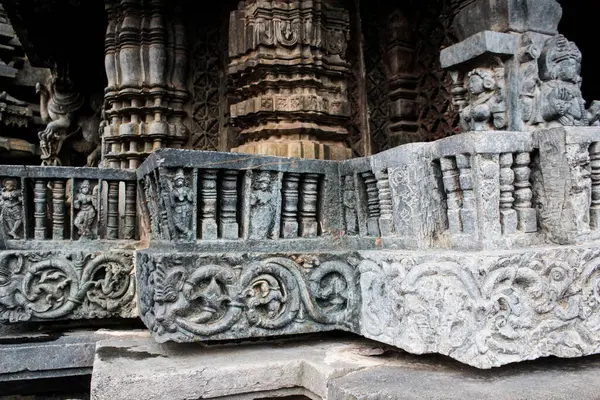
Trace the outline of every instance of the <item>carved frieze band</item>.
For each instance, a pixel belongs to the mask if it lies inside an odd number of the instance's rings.
[[[413,353],[441,353],[468,364],[482,368],[546,356],[575,357],[597,353],[600,345],[600,250],[594,247],[545,250],[492,256],[460,254],[425,256],[388,252],[365,252],[361,254],[364,258],[360,265],[362,300],[362,334],[367,337],[399,347]]]
[[[124,251],[104,252],[90,252],[80,251],[66,252],[44,251],[2,251],[0,255],[0,323],[30,321],[46,321],[70,319],[123,318],[137,318],[137,310],[135,302],[135,280],[133,276],[133,253]]]
[[[139,306],[142,319],[159,342],[169,341],[186,342],[199,340],[270,336],[285,334],[313,332],[337,329],[356,330],[358,306],[360,304],[357,269],[342,258],[308,255],[293,257],[238,255],[223,256],[219,255],[208,256],[167,254],[157,254],[149,252],[138,254],[137,274],[139,285]]]

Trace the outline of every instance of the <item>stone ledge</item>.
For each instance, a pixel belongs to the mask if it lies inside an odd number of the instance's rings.
[[[89,375],[92,371],[96,343],[101,340],[105,340],[118,335],[128,335],[135,334],[135,332],[123,332],[108,330],[100,330],[96,331],[78,331],[56,334],[49,333],[8,335],[0,335],[0,382],[54,378],[78,375]]]
[[[344,400],[348,399],[364,400],[376,398],[397,399],[461,399],[468,398],[505,400],[531,398],[560,399],[572,398],[575,392],[581,400],[596,399],[600,384],[596,378],[600,370],[600,359],[596,357],[574,360],[543,360],[505,367],[492,371],[481,371],[466,367],[446,358],[437,356],[415,357],[363,339],[314,336],[301,341],[297,339],[233,345],[194,346],[184,345],[160,345],[148,338],[114,339],[99,342],[95,359],[91,395],[92,400],[168,399],[175,400],[204,398],[254,399],[284,395],[302,395],[314,399]]]
[[[586,246],[540,246],[522,250],[484,251],[479,252],[382,250],[348,252],[258,253],[187,253],[151,251],[140,252],[137,259],[140,316],[158,342],[202,342],[301,334],[338,330],[348,331],[416,354],[439,353],[469,365],[484,369],[549,356],[572,358],[598,353],[600,346],[600,249],[596,241]]]
[[[451,67],[461,64],[487,53],[498,55],[512,56],[516,53],[517,39],[516,35],[491,31],[484,31],[473,35],[456,44],[446,48],[441,51],[440,56],[441,67],[445,69]]]

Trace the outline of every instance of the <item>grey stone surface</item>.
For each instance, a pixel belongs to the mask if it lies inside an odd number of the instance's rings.
[[[62,333],[30,333],[22,332],[0,333],[0,382],[49,378],[77,375],[89,375],[92,371],[96,346],[97,341],[108,339],[117,335],[124,336],[131,335],[131,332],[110,330],[80,330]]]
[[[485,54],[491,54],[499,56],[512,56],[516,53],[517,47],[517,37],[514,35],[486,30],[477,33],[456,44],[441,50],[440,55],[440,60],[442,68],[450,68],[477,58]]]
[[[490,30],[500,32],[519,32],[532,31],[550,35],[556,34],[559,22],[562,16],[562,8],[556,0],[528,0],[524,1],[512,0],[502,0],[498,1],[486,0],[474,0],[462,8],[455,17],[453,23],[458,39],[462,40],[479,32]]]
[[[212,345],[192,348],[185,345],[160,345],[147,338],[114,339],[103,341],[98,344],[92,381],[92,400],[145,399],[197,399],[204,398],[255,399],[288,395],[302,395],[314,399],[344,400],[348,399],[483,399],[567,399],[575,396],[582,399],[596,399],[599,388],[596,377],[600,368],[600,363],[597,357],[574,360],[543,360],[505,367],[491,371],[482,371],[466,367],[443,357],[415,357],[364,339],[307,337],[303,340],[283,340],[264,343],[246,343],[235,345]]]
[[[334,380],[330,383],[327,398],[331,400],[360,400],[381,399],[406,400],[420,399],[427,400],[459,400],[464,399],[517,400],[536,399],[563,400],[573,398],[590,400],[598,398],[599,387],[595,380],[600,364],[597,357],[574,362],[564,360],[535,364],[529,363],[486,373],[460,368],[446,367],[443,362],[428,364],[416,362],[410,365],[400,366],[395,365],[366,368]]]
[[[314,399],[326,398],[329,380],[369,366],[385,364],[387,360],[367,355],[383,353],[379,345],[365,341],[340,340],[274,341],[263,344],[220,345],[196,347],[181,345],[160,345],[150,339],[109,340],[98,343],[92,382],[91,398],[96,400],[107,399],[166,399],[232,398],[255,399],[285,394],[292,395],[305,395]]]

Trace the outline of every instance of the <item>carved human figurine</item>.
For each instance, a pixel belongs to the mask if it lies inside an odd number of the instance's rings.
[[[539,114],[536,122],[543,123],[547,126],[584,126],[595,124],[600,117],[600,102],[593,102],[589,110],[585,109],[585,102],[580,91],[581,81],[580,73],[581,67],[581,53],[575,44],[569,41],[562,34],[550,38],[546,41],[538,62],[541,82],[538,109]]]
[[[95,192],[97,187],[92,190],[89,180],[84,180],[81,185],[75,197],[73,204],[74,209],[78,210],[74,220],[74,225],[78,230],[79,237],[83,239],[88,239],[92,237],[92,227],[96,214],[96,209],[97,205]]]
[[[275,205],[273,193],[270,188],[271,182],[271,174],[267,171],[261,171],[258,175],[252,185],[252,194],[250,203],[251,209],[251,214],[249,239],[266,239],[271,238],[275,219]]]
[[[521,79],[520,97],[522,118],[524,122],[528,122],[532,120],[534,116],[534,111],[535,99],[539,85],[539,78],[538,59],[540,55],[540,49],[535,43],[531,35],[526,33],[521,36],[518,58],[519,58]]]
[[[191,224],[192,220],[192,214],[193,200],[194,198],[192,189],[186,185],[184,172],[183,169],[178,169],[175,175],[171,192],[171,205],[173,212],[173,219],[174,225],[178,239],[189,240],[193,237]]]
[[[17,187],[17,180],[8,178],[4,182],[3,187],[0,193],[0,220],[5,233],[13,239],[20,239],[23,222],[22,205],[23,203],[21,194]]]
[[[502,91],[502,86],[497,77],[500,79],[503,74],[503,68],[499,68],[495,71],[491,69],[483,68],[477,68],[467,74],[469,99],[468,104],[460,111],[461,121],[464,131],[478,131],[494,129],[501,129],[505,127],[507,123],[505,114],[506,108]]]

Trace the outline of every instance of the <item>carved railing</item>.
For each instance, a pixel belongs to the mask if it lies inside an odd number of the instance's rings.
[[[600,339],[600,297],[597,290],[600,280],[599,222],[600,196],[600,127],[543,129],[532,132],[480,132],[463,134],[434,142],[409,144],[366,158],[343,161],[304,160],[237,154],[165,149],[153,153],[136,172],[96,169],[0,167],[3,185],[1,210],[6,250],[0,253],[0,318],[1,322],[140,316],[157,340],[182,342],[231,339],[338,330],[350,331],[418,353],[438,352],[482,368],[547,355],[596,354]],[[135,187],[142,221],[138,228],[135,212]],[[136,252],[135,283],[132,264],[135,246]],[[136,238],[139,231],[142,241],[116,239]]]
[[[595,232],[600,225],[600,128],[539,130],[535,132],[472,132],[428,143],[407,144],[370,157],[338,162],[172,150],[159,150],[138,171],[144,214],[151,229],[153,240],[209,243],[217,241],[238,241],[237,250],[248,241],[263,244],[265,240],[292,239],[315,239],[322,248],[442,248],[475,249],[524,247],[549,241],[565,244],[596,238]]]
[[[338,235],[341,228],[338,203],[338,171],[336,162],[313,160],[303,160],[224,153],[173,150],[166,149],[155,152],[138,170],[139,186],[146,223],[151,227],[151,239],[159,241],[191,242],[230,241],[250,240],[255,241],[286,239],[318,239]]]
[[[118,170],[89,168],[10,166],[0,166],[0,177],[2,177],[2,199],[3,203],[2,226],[5,239],[10,241],[45,240],[84,240],[88,239],[127,240],[134,240],[138,237],[136,180],[134,172]]]
[[[138,234],[135,172],[92,168],[9,166],[0,166],[0,221],[2,237],[0,256],[0,322],[49,321],[68,319],[88,319],[122,317],[129,318],[138,316],[135,304],[135,281],[133,277],[133,252]]]
[[[512,243],[526,245],[535,243],[538,231],[536,212],[532,201],[531,168],[533,145],[531,133],[523,132],[486,132],[485,134],[477,133],[469,133],[441,140],[435,143],[434,166],[441,172],[443,193],[443,206],[446,210],[447,224],[446,238],[453,247],[511,247]]]

